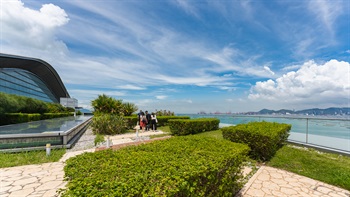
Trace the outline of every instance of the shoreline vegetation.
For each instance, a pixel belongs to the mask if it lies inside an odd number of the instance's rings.
[[[280,149],[269,162],[265,162],[266,165],[288,171],[320,181],[346,189],[350,191],[350,157],[344,156],[338,154],[321,152],[311,148],[308,148],[287,144]],[[63,156],[66,151],[64,149],[60,150],[52,150],[52,156],[46,158],[45,151],[38,151],[18,153],[0,153],[0,168],[10,167],[24,165],[37,164],[51,162],[56,162]],[[202,136],[207,136],[219,139],[223,139],[221,130],[215,130],[202,133],[195,135]],[[171,134],[168,125],[159,129],[169,132],[169,134],[164,134],[155,136],[151,138],[163,137]],[[255,166],[263,165],[256,161],[255,161]]]

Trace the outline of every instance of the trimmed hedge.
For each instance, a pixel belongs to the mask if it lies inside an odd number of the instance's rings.
[[[169,120],[178,119],[190,119],[190,117],[188,116],[157,116],[157,120],[158,120],[157,126],[168,126],[169,124]]]
[[[0,125],[15,124],[29,122],[33,121],[37,121],[41,119],[41,114],[35,113],[37,114],[30,114],[14,113],[11,113],[7,114],[1,114],[0,117]]]
[[[50,119],[57,118],[61,117],[74,116],[74,113],[46,113],[42,114],[41,118],[42,120],[45,119]]]
[[[69,113],[46,113],[42,114],[36,113],[31,114],[21,113],[8,113],[6,114],[0,114],[0,126],[5,125],[12,124],[16,124],[34,121],[38,121],[40,120],[57,118],[62,117],[72,116],[75,114]]]
[[[211,137],[193,136],[182,136],[171,138],[137,146],[130,146],[117,151],[109,150],[101,151],[93,153],[85,153],[76,157],[68,159],[64,168],[65,174],[65,180],[68,181],[66,189],[63,190],[62,196],[163,196],[234,196],[243,185],[241,172],[242,164],[245,160],[249,151],[249,147],[247,145],[235,143],[225,140],[219,140]]]
[[[227,127],[222,128],[223,138],[234,142],[247,144],[251,149],[251,154],[252,158],[260,160],[265,161],[269,160],[284,143],[287,139],[289,135],[289,131],[291,130],[291,125],[282,123],[270,122],[250,122],[250,123]]]
[[[126,125],[127,129],[133,129],[136,125],[138,120],[138,116],[136,115],[132,115],[134,116],[124,116],[124,120],[126,121]]]
[[[172,135],[186,135],[199,133],[207,131],[217,130],[219,127],[220,120],[215,118],[202,118],[198,119],[188,119],[190,120],[184,119],[179,119],[169,120],[170,132],[171,130]]]

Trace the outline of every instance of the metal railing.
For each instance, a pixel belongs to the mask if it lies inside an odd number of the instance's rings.
[[[250,122],[255,121],[263,121],[284,123],[291,124],[292,127],[288,141],[294,143],[321,149],[334,152],[350,155],[350,121],[349,116],[341,118],[336,117],[334,118],[325,117],[327,118],[315,117],[303,117],[281,116],[266,116],[244,115],[233,115],[233,124],[238,124]]]

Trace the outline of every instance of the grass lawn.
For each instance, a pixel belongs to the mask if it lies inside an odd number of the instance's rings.
[[[288,145],[281,148],[276,154],[267,164],[267,165],[285,170],[317,180],[337,186],[350,190],[350,157],[344,156],[337,154],[326,153],[317,151],[313,149],[308,149],[295,146]]]
[[[217,139],[223,139],[222,132],[221,130],[213,130],[215,131],[210,131],[197,134],[196,135],[202,136],[213,137]]]
[[[46,150],[37,151],[33,151],[14,153],[0,153],[0,168],[10,167],[17,166],[34,164],[38,164],[52,162],[56,162],[65,154],[66,150],[64,149],[53,149],[50,156],[46,156]]]

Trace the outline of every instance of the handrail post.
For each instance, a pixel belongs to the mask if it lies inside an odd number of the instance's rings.
[[[308,142],[308,120],[310,119],[306,118],[306,145]]]

